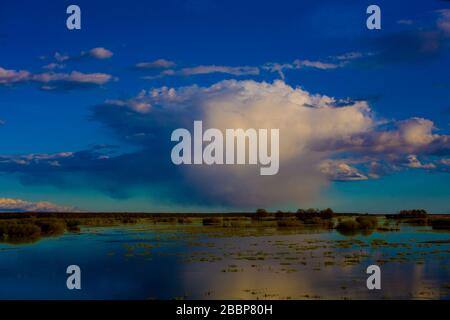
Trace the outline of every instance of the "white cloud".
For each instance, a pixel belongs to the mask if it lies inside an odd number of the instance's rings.
[[[123,126],[118,119],[126,120],[126,136],[130,137],[146,128],[149,135],[154,136],[171,128],[183,127],[190,128],[194,120],[202,119],[205,128],[213,127],[222,130],[229,128],[255,128],[280,129],[280,172],[274,176],[259,176],[256,166],[188,166],[179,169],[192,186],[206,196],[219,202],[236,205],[264,205],[289,202],[298,204],[315,196],[321,188],[327,184],[328,179],[317,166],[320,161],[330,156],[330,152],[313,150],[313,146],[323,140],[332,137],[339,139],[369,130],[373,123],[371,111],[366,102],[357,102],[344,106],[337,107],[335,99],[324,95],[312,94],[298,87],[294,88],[281,81],[272,83],[249,81],[225,80],[208,87],[189,86],[176,89],[164,87],[142,92],[134,99],[115,101],[108,106],[123,114],[114,116],[114,127],[121,131]],[[140,140],[136,138],[135,143],[145,143],[144,148],[152,149],[151,143],[155,143],[153,139]],[[136,105],[144,103],[150,107],[136,110]],[[135,119],[130,112],[136,113]],[[102,114],[108,116],[105,109]],[[136,132],[132,130],[136,125]]]
[[[18,71],[14,70],[10,70],[0,67],[0,84],[11,84],[26,81],[28,80],[31,74],[27,71],[23,70]]]
[[[408,155],[407,158],[407,163],[404,165],[410,168],[433,169],[436,168],[436,167],[437,166],[432,163],[422,164],[419,160],[416,155]]]
[[[367,176],[359,172],[357,168],[353,167],[341,160],[326,160],[321,162],[319,166],[321,172],[325,174],[330,180],[341,181],[367,180],[368,178]]]
[[[316,146],[320,150],[348,151],[359,152],[365,154],[390,154],[394,155],[403,154],[429,154],[447,152],[450,150],[450,136],[446,135],[433,134],[434,125],[433,122],[427,119],[419,118],[411,118],[406,120],[394,122],[395,128],[382,130],[376,128],[360,134],[345,137],[344,139],[335,139],[331,137],[327,140],[322,141],[322,143]]]
[[[67,212],[80,211],[72,207],[62,206],[49,202],[44,201],[34,202],[19,199],[11,198],[0,198],[0,212],[4,211],[25,212]]]
[[[91,56],[97,59],[107,59],[112,57],[113,56],[113,52],[105,48],[101,47],[97,47],[90,50],[89,53]]]

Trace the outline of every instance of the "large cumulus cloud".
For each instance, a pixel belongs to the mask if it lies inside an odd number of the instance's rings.
[[[177,128],[192,128],[194,120],[202,120],[204,128],[233,129],[263,128],[280,130],[280,172],[274,176],[260,176],[256,166],[216,166],[198,165],[179,168],[183,180],[187,180],[192,187],[210,200],[221,203],[238,206],[267,205],[278,203],[299,203],[312,198],[328,181],[316,164],[329,155],[328,151],[314,150],[313,146],[330,137],[341,140],[369,130],[375,124],[370,109],[366,102],[356,102],[338,107],[335,99],[324,95],[312,94],[300,88],[293,88],[281,81],[271,83],[248,81],[227,80],[208,87],[189,86],[177,89],[165,87],[142,92],[134,98],[126,100],[112,100],[95,108],[93,117],[113,130],[116,135],[149,151],[156,149],[161,153],[154,155],[164,161],[170,162],[170,150],[173,145],[170,140],[170,133]]]
[[[437,134],[432,121],[420,118],[386,122],[376,117],[366,101],[339,100],[322,94],[313,94],[299,87],[291,87],[281,80],[271,83],[250,81],[225,80],[208,87],[192,86],[177,88],[162,87],[143,91],[130,99],[112,99],[93,107],[92,120],[102,124],[124,143],[134,146],[137,151],[120,154],[101,149],[51,155],[44,155],[0,157],[0,171],[21,174],[23,183],[51,183],[63,186],[86,183],[115,197],[127,197],[129,191],[135,186],[151,189],[156,186],[167,191],[167,197],[174,200],[243,207],[301,204],[312,199],[331,181],[356,181],[376,178],[400,170],[439,170],[448,171],[448,159],[442,158],[450,153],[450,139],[448,135]],[[280,172],[273,176],[261,176],[257,165],[201,165],[179,166],[172,164],[170,154],[174,143],[169,139],[173,130],[179,128],[193,129],[193,120],[203,120],[203,128],[234,129],[263,128],[280,130]],[[61,178],[66,174],[72,174],[72,180],[68,181]]]

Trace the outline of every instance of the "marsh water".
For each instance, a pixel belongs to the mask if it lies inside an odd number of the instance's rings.
[[[430,227],[402,225],[398,232],[374,232],[368,235],[345,236],[334,230],[309,229],[293,230],[283,230],[276,228],[224,228],[197,224],[185,225],[170,225],[162,223],[107,227],[83,227],[79,233],[66,233],[62,236],[46,238],[34,243],[24,244],[0,243],[0,299],[450,299],[450,233],[446,231],[434,231]],[[366,267],[372,264],[380,265],[382,275],[382,290],[368,290],[366,286]],[[70,265],[78,265],[81,269],[81,290],[68,290],[66,286],[66,268]]]

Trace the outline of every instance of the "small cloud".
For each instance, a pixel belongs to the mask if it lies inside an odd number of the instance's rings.
[[[55,60],[59,62],[63,62],[68,60],[71,58],[67,55],[65,55],[58,53],[60,52],[56,52],[54,55]]]
[[[362,57],[366,54],[364,54],[360,52],[348,52],[341,55],[336,56],[335,58],[338,60],[343,60],[345,61],[357,59]]]
[[[335,69],[339,67],[339,64],[321,62],[321,61],[300,60],[299,60],[295,60],[294,63],[297,69],[305,67],[321,69],[322,70]]]
[[[160,69],[171,68],[175,66],[176,65],[175,62],[169,60],[163,59],[159,59],[149,62],[145,62],[137,63],[134,67],[134,68],[139,69]]]
[[[61,69],[65,68],[65,65],[63,64],[55,63],[52,63],[48,64],[42,67],[43,69],[52,70]]]
[[[30,72],[23,70],[18,71],[14,70],[10,70],[0,67],[0,84],[7,85],[20,82],[27,81],[31,75]]]
[[[151,76],[146,76],[142,77],[142,79],[149,80],[159,79],[168,76],[172,76],[176,75],[176,71],[171,69],[166,69],[168,70],[161,71],[159,74]]]
[[[361,173],[356,168],[351,166],[343,161],[339,160],[324,160],[319,166],[321,172],[327,176],[330,180],[337,181],[346,181],[367,180],[368,177]]]
[[[97,59],[107,59],[112,57],[113,56],[113,52],[109,50],[102,47],[96,47],[98,48],[94,48],[89,51],[89,55]]]
[[[73,56],[70,56],[66,54],[62,54],[58,52],[57,51],[54,55],[54,59],[59,63],[72,61],[76,61],[84,58],[88,58],[90,57],[101,60],[108,59],[112,57],[113,56],[113,52],[103,47],[96,47],[86,51],[82,51],[78,54]]]
[[[432,163],[422,164],[418,159],[416,155],[408,155],[407,159],[407,163],[403,164],[407,167],[411,168],[432,169],[433,169],[437,166]]]

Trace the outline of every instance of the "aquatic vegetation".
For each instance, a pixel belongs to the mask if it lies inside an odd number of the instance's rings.
[[[340,222],[339,222],[336,227],[337,230],[343,233],[348,232],[354,231],[356,232],[359,228],[359,224],[354,220],[345,220]]]
[[[377,227],[378,221],[376,216],[373,216],[366,215],[362,216],[359,216],[355,219],[358,224],[359,229],[373,229]]]
[[[354,220],[352,219],[342,220],[337,224],[336,228],[341,234],[346,235],[356,235],[360,233],[364,235],[368,235],[372,233],[373,230],[377,227],[378,223],[377,217],[375,216],[363,215],[365,216],[359,216]]]
[[[37,226],[31,223],[27,223],[12,221],[5,222],[0,223],[0,239],[6,242],[13,243],[33,242],[38,240],[41,236],[41,229]]]
[[[42,236],[54,236],[63,234],[66,228],[66,223],[62,220],[38,220],[33,223],[40,228],[40,232]]]

